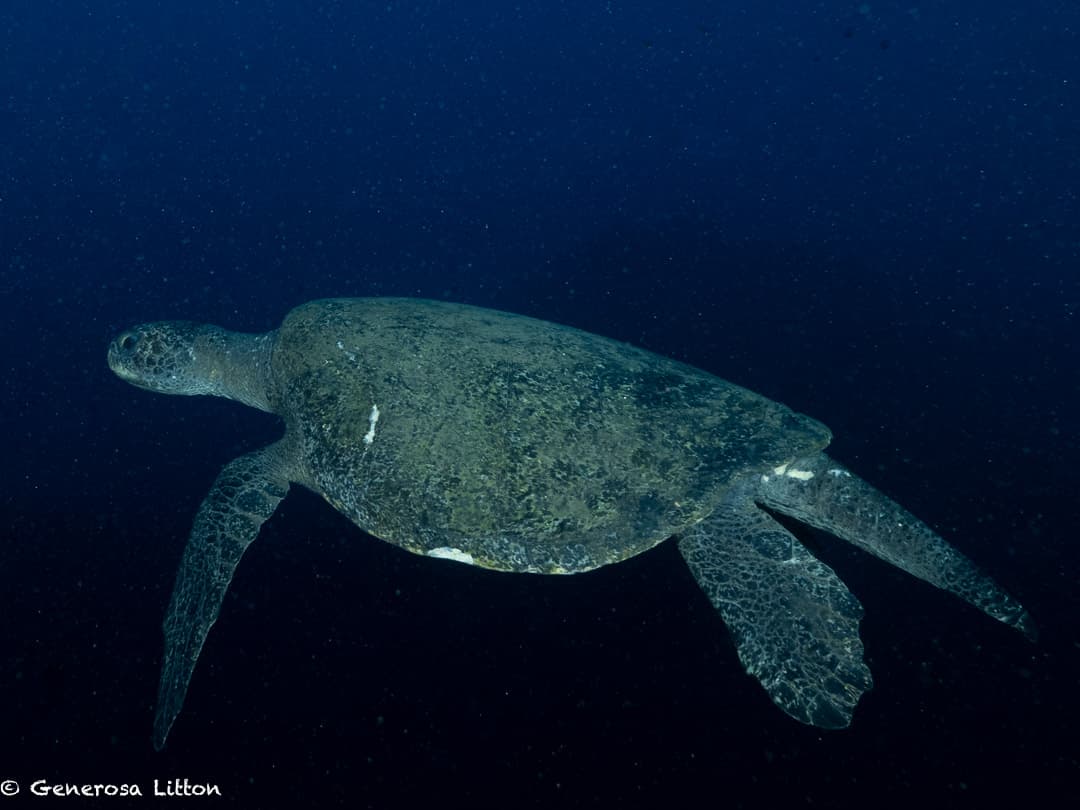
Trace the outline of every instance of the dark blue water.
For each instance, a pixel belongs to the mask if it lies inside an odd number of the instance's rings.
[[[1011,790],[1079,799],[1080,597],[1076,596],[1080,390],[1080,7],[1071,2],[836,3],[572,2],[73,2],[9,0],[0,7],[0,256],[3,486],[0,495],[0,780],[59,783],[216,783],[230,806],[464,807],[849,806],[975,806]],[[160,622],[194,511],[223,463],[276,437],[275,419],[224,401],[160,397],[125,386],[104,365],[106,341],[131,322],[182,317],[255,332],[275,327],[290,308],[314,297],[393,294],[461,301],[547,318],[625,340],[703,367],[822,419],[835,430],[834,455],[923,517],[1022,599],[1043,629],[1036,646],[955,599],[812,531],[803,532],[864,602],[863,638],[875,681],[846,732],[823,732],[791,722],[742,671],[725,630],[670,543],[621,565],[568,579],[502,575],[415,557],[363,534],[310,493],[293,491],[242,562],[165,753],[153,754],[149,735],[161,653]]]

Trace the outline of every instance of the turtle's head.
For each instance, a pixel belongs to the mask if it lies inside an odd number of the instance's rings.
[[[165,321],[139,325],[122,332],[110,343],[107,356],[109,367],[120,378],[138,387],[161,393],[184,395],[215,395],[234,399],[264,410],[269,410],[265,386],[270,344],[274,333],[255,335],[230,332],[214,326],[186,321]]]
[[[206,389],[206,369],[201,367],[196,350],[196,342],[207,327],[193,322],[179,321],[168,321],[140,325],[124,331],[111,342],[108,351],[108,365],[117,376],[138,387],[162,393],[191,395],[211,392]]]

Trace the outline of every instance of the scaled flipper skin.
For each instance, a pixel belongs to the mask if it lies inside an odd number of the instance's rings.
[[[857,631],[863,607],[827,565],[813,557],[789,532],[755,504],[741,486],[707,518],[684,533],[677,544],[696,579],[729,628],[745,670],[759,680],[775,703],[800,722],[824,728],[848,727],[859,696],[873,685],[871,675],[863,660],[863,647]]]
[[[163,624],[165,646],[154,725],[153,742],[156,751],[163,747],[171,727],[181,709],[192,673],[208,633],[218,616],[223,599],[241,556],[289,490],[289,480],[285,470],[283,440],[261,450],[239,457],[224,467],[198,511],[178,573],[170,605]]]
[[[986,575],[970,560],[910,513],[823,453],[817,453],[765,475],[756,498],[766,506],[843,539],[925,581],[960,597],[992,617],[1019,630],[1033,641],[1037,633],[1034,621],[1020,603]]]

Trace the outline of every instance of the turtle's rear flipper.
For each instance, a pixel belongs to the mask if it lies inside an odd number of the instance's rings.
[[[1034,622],[1023,606],[987,576],[972,562],[909,512],[821,452],[807,458],[798,460],[763,478],[757,498],[766,506],[843,539],[921,579],[962,598],[994,618],[1018,629],[1033,640],[1036,634]]]
[[[871,674],[863,661],[863,647],[857,631],[863,607],[831,569],[810,554],[787,530],[756,506],[743,486],[732,492],[710,517],[688,530],[679,540],[679,548],[697,581],[731,630],[739,658],[748,673],[757,678],[777,705],[798,721],[824,728],[848,727],[859,696],[872,686]]]
[[[281,447],[283,443],[279,442],[261,450],[239,457],[224,467],[198,511],[178,573],[170,605],[163,624],[165,646],[154,726],[153,745],[158,751],[163,747],[170,729],[182,706],[191,676],[209,630],[217,618],[225,594],[240,558],[288,490],[289,482],[283,470]]]

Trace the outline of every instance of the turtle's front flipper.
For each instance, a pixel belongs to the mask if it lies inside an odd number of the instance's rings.
[[[287,492],[290,483],[283,462],[282,441],[261,450],[239,457],[224,467],[198,511],[178,573],[170,605],[163,624],[165,646],[154,726],[153,745],[158,751],[162,748],[171,727],[181,708],[193,670],[208,633],[217,617],[225,594],[241,556]]]
[[[1031,639],[1037,634],[1034,622],[1021,604],[977,568],[975,564],[903,508],[822,453],[783,466],[763,477],[757,499],[766,506],[841,538],[921,579],[962,598],[994,618],[1018,629]]]
[[[863,647],[857,631],[863,608],[830,568],[812,556],[795,537],[753,503],[746,486],[735,489],[709,518],[686,531],[678,545],[693,574],[730,629],[743,668],[760,681],[774,702],[795,719],[822,728],[848,727],[858,698],[872,686],[871,674],[862,659]]]

